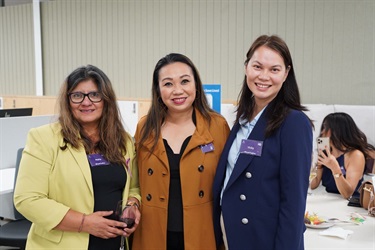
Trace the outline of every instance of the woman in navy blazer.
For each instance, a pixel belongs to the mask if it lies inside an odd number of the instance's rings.
[[[236,120],[225,146],[219,162],[214,182],[214,221],[217,246],[225,245],[225,249],[260,249],[264,250],[271,249],[296,250],[304,249],[303,234],[305,230],[304,217],[312,150],[312,124],[309,118],[303,113],[306,109],[300,102],[300,97],[290,53],[286,43],[277,36],[269,36],[263,35],[256,39],[247,53],[245,64],[245,76],[239,97]]]

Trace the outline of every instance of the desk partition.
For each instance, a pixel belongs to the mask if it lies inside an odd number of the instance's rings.
[[[17,117],[1,118],[0,121],[0,193],[0,217],[11,219],[14,219],[13,204],[14,173],[17,155],[17,150],[25,146],[28,131],[32,128],[53,122],[57,119],[53,115],[47,116],[33,116]]]
[[[26,139],[28,131],[32,128],[35,127],[53,122],[55,118],[51,116],[35,116],[15,117],[1,118],[0,121],[0,169],[9,168],[14,168],[18,149],[25,146]]]

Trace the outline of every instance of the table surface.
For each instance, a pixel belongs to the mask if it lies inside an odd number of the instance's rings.
[[[343,220],[347,220],[353,212],[363,216],[367,219],[362,224],[358,225],[351,223],[336,223],[333,227],[340,227],[345,230],[350,230],[354,232],[345,239],[337,237],[320,235],[319,233],[327,229],[317,229],[307,228],[304,235],[305,243],[305,250],[320,250],[337,249],[344,250],[349,249],[354,250],[375,250],[375,217],[368,216],[367,212],[364,208],[358,207],[347,206],[348,201],[338,194],[327,193],[324,188],[321,186],[311,192],[313,193],[307,197],[306,211],[310,213],[317,213],[317,215],[326,218],[337,218]]]

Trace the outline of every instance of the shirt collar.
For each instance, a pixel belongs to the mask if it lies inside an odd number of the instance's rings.
[[[259,119],[263,112],[267,106],[267,104],[256,116],[253,120],[249,122],[246,118],[245,120],[242,116],[239,120],[239,124],[242,126],[248,127],[249,126],[255,126],[255,125]]]

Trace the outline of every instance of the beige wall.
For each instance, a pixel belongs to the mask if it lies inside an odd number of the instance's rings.
[[[159,58],[170,52],[180,52],[190,57],[199,69],[204,83],[222,83],[222,99],[231,101],[236,100],[243,78],[243,66],[244,56],[252,41],[260,34],[278,34],[287,41],[293,57],[303,103],[375,105],[375,0],[334,0],[324,1],[302,0],[156,0],[78,0],[74,1],[56,0],[41,3],[44,84],[45,96],[56,96],[59,88],[66,75],[80,65],[93,64],[103,69],[113,81],[118,98],[150,98],[152,69]],[[0,95],[34,95],[35,91],[32,25],[32,5],[28,4],[0,8]]]
[[[33,32],[32,5],[28,4],[18,5],[19,6],[1,7],[0,10],[0,96],[5,94],[16,95],[31,95],[35,93],[34,74]]]
[[[20,108],[24,108],[33,107],[33,116],[58,114],[58,108],[56,105],[57,97],[51,96],[43,96],[39,97],[35,96],[3,96],[3,109]],[[138,101],[138,109],[139,107],[138,114],[139,118],[146,115],[152,101],[145,99],[139,99],[119,98],[119,100],[128,101]]]
[[[19,108],[25,108],[32,107],[33,109],[33,116],[42,115],[47,115],[56,114],[57,111],[56,106],[56,97],[51,97],[45,96],[41,97],[29,96],[5,96],[4,95],[3,100],[4,109]]]

